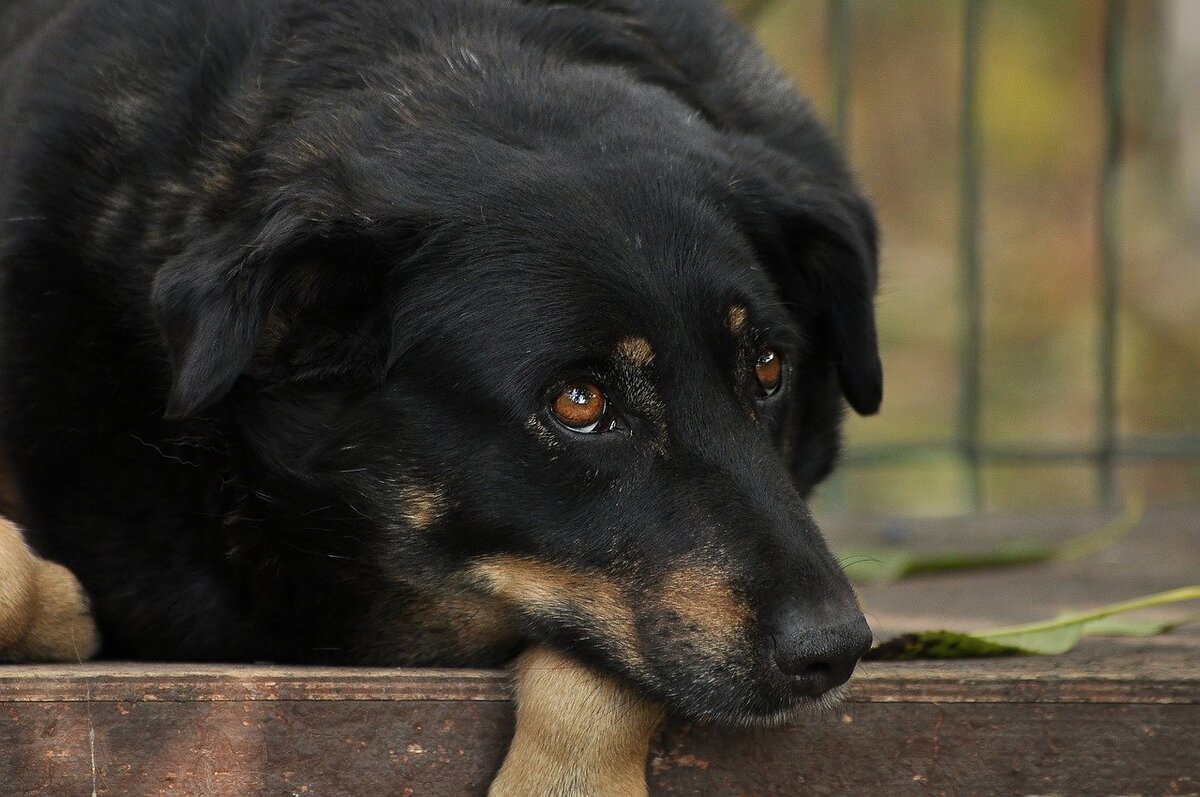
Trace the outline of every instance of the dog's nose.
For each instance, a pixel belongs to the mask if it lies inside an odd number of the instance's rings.
[[[774,654],[776,663],[780,670],[794,679],[793,688],[797,693],[810,697],[818,696],[846,682],[850,677],[859,659],[867,652],[872,642],[872,632],[863,616],[838,624],[814,627],[811,622],[805,623],[800,615],[792,613],[787,622],[778,625],[774,636],[775,647]]]

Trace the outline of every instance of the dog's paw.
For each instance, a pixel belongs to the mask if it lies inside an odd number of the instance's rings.
[[[99,636],[83,589],[73,574],[62,566],[39,558],[28,548],[18,527],[0,517],[0,659],[15,661],[81,661],[94,655],[99,647]]]
[[[25,637],[33,621],[34,585],[36,574],[36,560],[26,545],[19,530],[10,522],[0,517],[0,656],[4,655],[9,648]]]
[[[82,661],[94,656],[99,647],[99,636],[84,590],[73,574],[62,565],[38,559],[35,605],[32,622],[24,638],[16,649],[20,658],[29,661]]]
[[[663,716],[662,708],[636,694],[628,685],[550,649],[539,646],[521,656],[514,664],[517,682],[517,721],[515,734],[503,764],[489,791],[489,797],[527,797],[534,794],[549,797],[645,797],[647,790],[645,771],[649,743]]]

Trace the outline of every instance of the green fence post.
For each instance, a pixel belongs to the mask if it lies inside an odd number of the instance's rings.
[[[831,71],[832,81],[831,89],[832,99],[832,125],[835,135],[844,147],[848,146],[849,102],[851,77],[852,47],[852,30],[851,9],[849,0],[829,0],[829,41],[832,63]]]
[[[843,150],[848,148],[849,101],[851,77],[852,30],[850,0],[828,0],[828,47],[831,77],[831,127]],[[825,485],[823,492],[833,505],[843,509],[848,506],[847,467],[837,468]]]
[[[980,445],[981,429],[982,342],[979,226],[980,200],[980,171],[978,103],[978,63],[984,12],[984,0],[968,0],[964,8],[960,130],[961,163],[959,237],[961,269],[961,302],[960,395],[957,434],[957,445],[967,471],[968,498],[972,508],[981,509],[984,500]]]
[[[1118,295],[1119,291],[1119,173],[1122,145],[1122,92],[1125,21],[1125,0],[1107,0],[1104,34],[1103,77],[1104,133],[1098,244],[1101,271],[1099,285],[1097,448],[1095,460],[1099,498],[1107,506],[1115,502],[1115,456],[1117,448],[1116,417]]]

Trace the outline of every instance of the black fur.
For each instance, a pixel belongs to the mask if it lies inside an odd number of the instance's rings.
[[[882,394],[872,303],[876,280],[876,234],[871,212],[812,113],[717,6],[706,0],[408,0],[83,0],[26,27],[31,8],[64,5],[24,0],[5,11],[0,87],[0,446],[17,482],[21,519],[41,552],[72,567],[92,594],[108,656],[170,659],[469,665],[500,664],[532,637],[617,671],[683,714],[764,717],[795,702],[772,662],[781,615],[816,626],[860,615],[802,500],[835,463],[843,395],[859,413],[874,412]],[[635,656],[588,609],[568,600],[552,611],[500,601],[472,566],[500,553],[617,581],[634,610]],[[752,620],[733,649],[717,654],[660,598],[664,574],[695,560],[725,573]],[[623,426],[589,437],[558,428],[545,409],[554,388],[577,374],[605,384]],[[747,358],[761,344],[784,352],[787,383],[779,395],[759,402]],[[613,364],[614,346],[631,335],[649,339],[656,357],[638,377]],[[733,303],[748,309],[748,336],[740,344],[727,327]]]

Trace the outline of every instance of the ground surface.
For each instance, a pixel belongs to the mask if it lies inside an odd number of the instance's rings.
[[[481,795],[503,754],[513,716],[505,677],[495,672],[134,665],[105,662],[74,666],[0,666],[0,783],[3,795],[290,795]],[[652,794],[755,795],[1200,794],[1200,629],[1195,625],[1163,637],[1139,640],[1090,640],[1061,657],[863,665],[849,700],[831,713],[783,729],[747,732],[672,724],[657,740],[648,766]],[[1088,559],[1059,565],[936,577],[862,589],[868,616],[881,633],[935,627],[974,629],[1032,619],[1200,582],[1200,508],[1153,511],[1124,543]],[[988,545],[997,538],[1066,536],[1099,523],[1095,515],[926,523],[904,528],[829,524],[835,541],[872,545],[900,536],[916,547]],[[1200,610],[1196,606],[1156,610],[1159,616],[1179,616]]]

